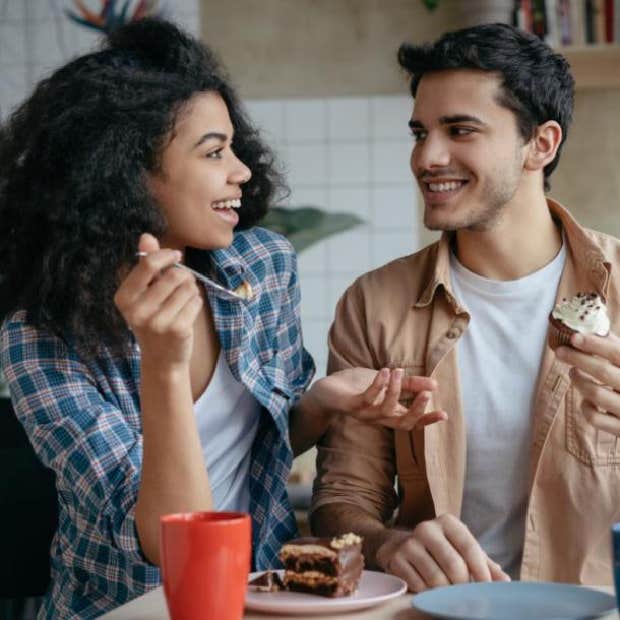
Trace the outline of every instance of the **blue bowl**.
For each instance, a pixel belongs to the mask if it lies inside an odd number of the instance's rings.
[[[612,527],[612,540],[613,562],[614,576],[616,595],[618,609],[620,610],[620,523],[615,523]]]

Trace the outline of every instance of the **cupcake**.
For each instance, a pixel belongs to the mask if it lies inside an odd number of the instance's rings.
[[[550,327],[548,333],[548,344],[553,349],[563,345],[570,346],[571,336],[576,333],[589,334],[595,334],[601,336],[607,336],[610,329],[610,323],[606,305],[599,295],[595,293],[580,293],[569,299],[564,298],[560,303],[556,304],[549,316]]]

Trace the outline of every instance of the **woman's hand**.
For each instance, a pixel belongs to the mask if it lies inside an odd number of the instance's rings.
[[[379,371],[363,368],[353,368],[336,372],[316,382],[309,391],[317,411],[331,411],[346,415],[350,415],[363,422],[381,425],[396,429],[410,430],[447,419],[447,414],[443,411],[425,412],[432,393],[437,389],[436,381],[427,377],[417,376],[404,376],[404,369],[392,369],[384,368]],[[414,397],[408,408],[400,404],[399,400]]]
[[[185,270],[170,268],[181,259],[181,253],[175,250],[160,249],[158,241],[151,235],[143,234],[140,239],[138,249],[148,255],[140,259],[123,280],[114,297],[115,304],[134,333],[140,346],[142,359],[146,361],[151,360],[163,368],[174,368],[188,365],[191,358],[194,322],[202,305],[202,298],[193,276]]]

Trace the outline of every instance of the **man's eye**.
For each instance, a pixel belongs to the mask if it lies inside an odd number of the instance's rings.
[[[427,132],[425,131],[416,130],[412,130],[411,133],[412,137],[415,142],[418,142],[426,138]]]
[[[470,135],[474,130],[470,128],[466,127],[451,127],[450,130],[451,135],[456,136],[463,136]]]

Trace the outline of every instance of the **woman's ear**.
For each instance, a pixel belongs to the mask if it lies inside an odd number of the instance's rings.
[[[534,135],[528,144],[524,165],[525,169],[532,171],[541,170],[555,158],[558,149],[562,140],[562,130],[559,124],[555,121],[547,121],[537,127]]]

